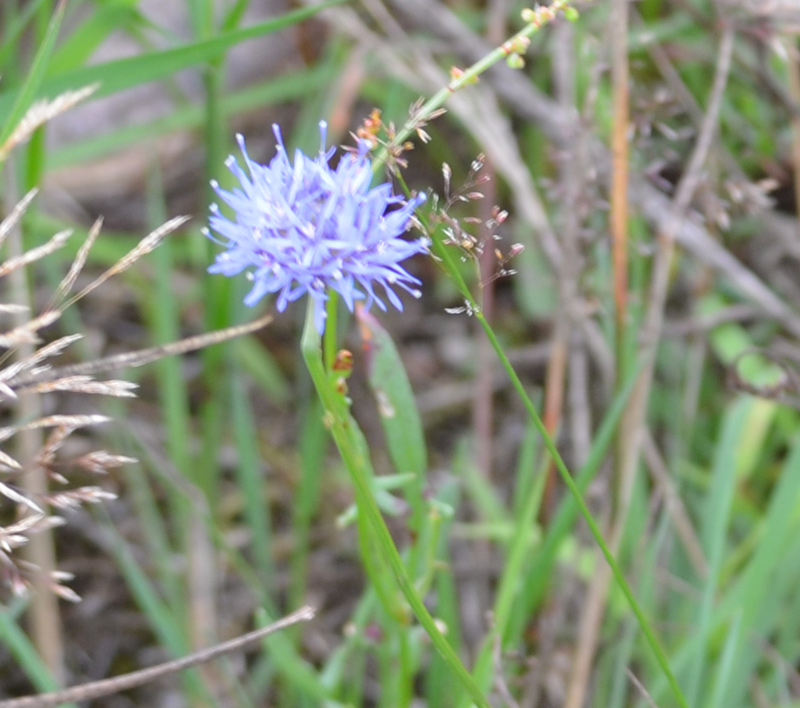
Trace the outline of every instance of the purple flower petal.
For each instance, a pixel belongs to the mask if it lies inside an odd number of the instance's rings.
[[[391,304],[402,311],[402,303],[392,288],[398,286],[417,297],[419,281],[398,264],[414,254],[427,252],[427,240],[408,241],[402,238],[415,208],[425,199],[423,194],[396,208],[402,199],[393,195],[389,183],[370,188],[372,173],[367,144],[361,143],[357,154],[343,155],[335,171],[328,164],[335,151],[325,149],[327,126],[320,122],[321,145],[319,154],[313,160],[297,150],[291,163],[278,126],[272,126],[277,140],[276,155],[267,166],[251,161],[241,136],[237,136],[246,170],[232,157],[225,163],[241,185],[229,192],[211,183],[219,198],[235,212],[230,220],[212,204],[209,225],[219,238],[208,237],[226,247],[208,271],[233,276],[248,268],[254,283],[244,302],[252,306],[269,293],[278,293],[276,307],[280,311],[307,292],[314,300],[314,321],[319,332],[324,331],[327,291],[337,291],[352,312],[356,300],[366,300],[366,309],[375,301],[383,311],[387,307],[374,291],[374,284],[379,282]]]

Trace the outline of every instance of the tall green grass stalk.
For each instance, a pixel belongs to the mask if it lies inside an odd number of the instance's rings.
[[[360,532],[362,543],[362,556],[368,571],[377,560],[390,568],[396,582],[414,613],[457,680],[480,708],[490,708],[488,701],[441,632],[416,591],[388,530],[375,500],[369,481],[373,475],[361,432],[349,412],[349,405],[343,391],[337,389],[338,375],[325,368],[322,357],[321,338],[315,327],[313,298],[308,297],[308,308],[301,346],[304,358],[313,382],[324,408],[326,422],[353,482],[359,513]],[[397,606],[385,597],[381,597],[388,612],[393,615]],[[336,331],[328,321],[328,332]],[[370,574],[371,580],[381,582],[375,575]]]

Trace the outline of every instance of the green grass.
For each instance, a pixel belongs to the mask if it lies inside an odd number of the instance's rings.
[[[262,333],[181,358],[171,357],[121,376],[142,383],[141,400],[109,407],[121,424],[102,446],[142,460],[114,477],[121,501],[91,518],[99,532],[91,554],[125,584],[110,611],[137,617],[139,647],[175,657],[275,619],[307,602],[322,603],[317,621],[268,638],[258,650],[175,680],[188,706],[435,706],[504,705],[505,689],[523,705],[558,705],[572,674],[558,677],[552,659],[575,656],[586,599],[605,562],[591,533],[610,545],[606,522],[618,503],[612,475],[619,427],[640,369],[636,340],[649,292],[655,231],[631,205],[629,350],[615,352],[612,271],[607,250],[606,187],[588,180],[577,205],[565,203],[558,151],[534,122],[503,103],[513,122],[509,144],[542,198],[558,239],[571,209],[580,210],[585,228],[575,312],[590,325],[573,327],[571,343],[586,356],[590,381],[582,384],[572,359],[557,432],[544,436],[541,419],[552,369],[523,363],[517,373],[469,354],[471,372],[449,370],[442,312],[480,294],[473,262],[442,243],[442,226],[423,208],[439,260],[418,266],[427,278],[416,324],[377,311],[357,325],[342,307],[317,363],[301,346],[298,303]],[[662,338],[648,402],[648,429],[668,477],[660,479],[647,456],[637,469],[617,550],[609,552],[617,577],[609,587],[587,687],[590,706],[725,708],[798,705],[800,611],[796,598],[800,570],[800,450],[796,409],[725,386],[729,366],[748,387],[767,391],[790,369],[767,351],[784,336],[781,322],[762,316]],[[167,220],[177,190],[199,205],[189,226],[108,287],[128,309],[104,316],[102,298],[81,303],[59,326],[90,331],[110,316],[138,333],[112,345],[143,348],[249,321],[256,314],[241,303],[249,284],[205,273],[219,248],[201,235],[211,191],[169,183],[169,167],[157,160],[156,140],[180,133],[193,138],[203,179],[233,186],[224,166],[237,127],[258,121],[267,142],[273,115],[292,116],[282,126],[287,145],[315,152],[319,119],[327,119],[343,144],[375,105],[400,129],[421,86],[408,66],[393,75],[391,63],[409,60],[400,34],[381,41],[400,53],[391,61],[332,24],[325,35],[316,7],[250,20],[248,1],[174,0],[186,13],[186,25],[176,37],[132,0],[7,2],[0,19],[0,146],[34,102],[97,83],[90,103],[158,82],[173,91],[174,111],[138,124],[108,125],[83,140],[52,146],[47,124],[7,159],[0,188],[5,204],[23,188],[48,184],[48,178],[132,151],[153,155],[142,187],[142,233]],[[631,163],[683,160],[693,142],[669,139],[658,123],[677,129],[692,124],[691,110],[674,97],[660,104],[653,99],[664,84],[650,45],[659,43],[699,106],[707,105],[717,41],[709,3],[692,0],[701,22],[670,0],[643,0],[631,36],[635,132]],[[489,335],[501,358],[552,338],[557,319],[567,317],[559,274],[515,205],[521,187],[498,180],[498,204],[510,212],[497,247],[526,242],[513,276],[496,284],[499,306],[489,317],[452,315],[454,345],[477,350],[477,339]],[[748,217],[724,192],[735,163],[753,179],[788,154],[788,115],[761,91],[747,42],[737,40],[733,78],[726,89],[707,187],[731,213],[734,229]],[[553,93],[555,42],[569,42],[576,101],[591,135],[608,144],[612,92],[602,70],[608,3],[587,5],[568,36],[548,25],[533,36],[528,75],[541,91]],[[449,423],[417,408],[424,394],[471,382],[481,365],[503,373],[494,413],[498,465],[489,477],[475,462],[476,433],[463,406]],[[430,125],[431,145],[416,140],[404,181],[410,189],[442,191],[441,162],[463,176],[477,153],[497,146],[476,144],[469,115],[453,110]],[[668,324],[711,317],[747,300],[730,279],[683,252],[672,264]],[[293,57],[242,88],[227,85],[229,53],[288,28],[299,48],[310,31],[318,58],[307,65]],[[56,686],[23,622],[24,601],[0,609],[0,660],[3,671],[26,676],[32,692]],[[39,245],[58,229],[75,226],[73,241],[36,274],[51,288],[68,267],[88,226],[37,203],[24,222],[28,246]],[[85,680],[78,658],[101,626],[79,630],[80,611],[63,607],[70,682]],[[134,235],[108,230],[97,244],[86,267],[105,268],[129,249]],[[351,408],[325,370],[343,345],[355,353]],[[91,56],[116,31],[136,39],[142,49],[130,58],[94,64]],[[483,34],[489,17],[470,2],[451,2],[456,17]],[[759,234],[745,235],[730,246],[748,268],[762,268],[746,245]],[[468,63],[437,39],[435,58],[445,70]],[[190,71],[202,88],[195,94],[176,90],[178,73]],[[757,271],[774,292],[796,308],[780,278]],[[59,549],[63,564],[85,552],[72,541]],[[431,40],[437,29],[407,26],[414,41]],[[111,671],[139,669],[137,655],[120,658]],[[455,205],[453,217],[475,216],[475,205]],[[542,671],[539,702],[532,700],[535,668]],[[505,37],[521,27],[517,14],[506,19]],[[588,422],[585,445],[578,451],[582,414]],[[778,82],[785,82],[782,63],[768,65]],[[725,245],[711,218],[703,224]],[[488,75],[478,88],[495,92]]]

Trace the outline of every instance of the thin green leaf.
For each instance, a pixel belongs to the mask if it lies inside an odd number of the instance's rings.
[[[17,120],[22,116],[16,114],[17,106],[24,103],[21,99],[32,101],[34,97],[53,97],[69,89],[100,83],[100,87],[92,98],[97,98],[170,76],[181,70],[206,63],[221,56],[228,50],[246,40],[272,33],[311,18],[322,10],[341,4],[350,0],[329,0],[311,8],[306,8],[245,28],[225,33],[213,38],[177,48],[85,67],[41,81],[46,66],[34,76],[37,80],[32,84],[30,76],[22,90],[8,92],[0,98],[0,123],[5,123],[9,133],[7,120],[14,115]]]
[[[137,7],[139,0],[106,0],[106,2],[96,7],[92,14],[65,40],[60,45],[53,55],[52,67],[60,74],[76,70],[83,66],[99,46],[115,31],[128,27],[140,17]],[[48,75],[54,75],[52,70]]]
[[[357,315],[362,337],[370,385],[376,400],[390,455],[398,472],[412,472],[421,476],[425,474],[427,466],[426,446],[422,424],[417,408],[413,392],[401,359],[392,339],[376,318],[359,308]]]
[[[33,103],[36,98],[48,69],[50,60],[61,25],[66,7],[66,0],[60,0],[53,15],[42,43],[37,51],[31,68],[21,88],[15,91],[10,91],[4,96],[0,96],[0,149]],[[89,83],[75,84],[73,88],[89,85]]]

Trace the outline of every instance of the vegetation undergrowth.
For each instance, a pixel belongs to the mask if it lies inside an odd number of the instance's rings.
[[[0,700],[126,674],[149,663],[186,656],[260,626],[266,631],[168,681],[131,685],[102,705],[161,704],[169,698],[192,706],[674,706],[700,708],[800,705],[800,616],[795,599],[800,565],[797,235],[800,75],[795,11],[780,4],[691,0],[557,0],[542,8],[507,2],[405,0],[301,2],[284,12],[265,0],[165,0],[161,9],[141,0],[7,0],[0,8],[0,129],[3,347],[0,566]]]

